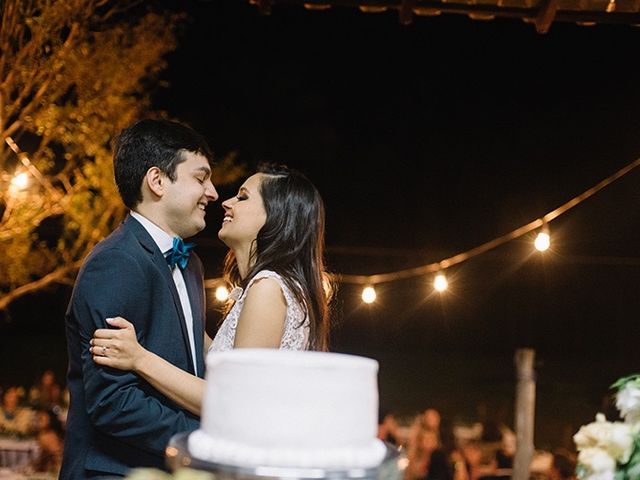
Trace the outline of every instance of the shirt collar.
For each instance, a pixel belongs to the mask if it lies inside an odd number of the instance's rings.
[[[135,218],[142,225],[152,238],[160,250],[163,254],[173,247],[173,237],[163,230],[158,226],[138,212],[132,211],[130,213],[133,218]]]

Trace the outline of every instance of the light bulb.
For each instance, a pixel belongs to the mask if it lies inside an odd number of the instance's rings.
[[[11,181],[11,186],[16,190],[21,190],[27,187],[28,185],[29,178],[27,173],[25,172],[21,172],[23,173],[16,174]]]
[[[433,285],[435,290],[439,292],[444,292],[448,287],[448,282],[445,275],[443,274],[438,274],[434,279]]]
[[[376,299],[377,296],[375,290],[372,286],[368,286],[363,289],[362,294],[362,299],[365,303],[369,304],[373,303]]]
[[[221,302],[225,302],[229,297],[229,292],[226,286],[218,286],[215,291],[215,299]]]
[[[541,252],[546,251],[550,246],[550,235],[546,232],[539,232],[534,242],[534,245],[537,250]]]

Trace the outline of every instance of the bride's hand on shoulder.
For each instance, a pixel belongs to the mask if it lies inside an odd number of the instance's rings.
[[[96,330],[90,342],[91,346],[89,351],[92,353],[94,362],[100,365],[106,366],[122,370],[137,371],[147,351],[138,343],[134,325],[122,317],[117,317],[113,318],[107,318],[106,321],[113,328]]]

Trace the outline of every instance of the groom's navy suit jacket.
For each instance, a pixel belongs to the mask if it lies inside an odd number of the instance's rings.
[[[171,436],[178,432],[194,430],[199,426],[198,418],[180,408],[135,374],[97,365],[92,359],[89,342],[96,328],[108,328],[105,318],[121,316],[134,323],[139,343],[181,369],[193,373],[194,369],[183,312],[170,269],[155,242],[139,222],[130,215],[110,236],[96,246],[86,259],[78,275],[66,316],[66,326],[69,360],[68,382],[71,398],[60,479],[82,479],[94,476],[123,475],[132,467],[164,467],[164,450]],[[198,374],[202,377],[204,370],[203,341],[205,317],[204,294],[201,262],[193,253],[183,273],[192,309]]]

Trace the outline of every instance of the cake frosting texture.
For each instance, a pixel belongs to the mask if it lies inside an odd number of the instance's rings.
[[[241,349],[225,352],[211,352],[207,359],[207,383],[204,401],[201,428],[189,436],[189,449],[194,457],[217,463],[239,466],[313,467],[331,469],[375,467],[381,462],[386,451],[383,443],[376,438],[378,402],[377,375],[378,365],[376,361],[368,358],[333,353]]]

